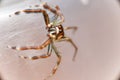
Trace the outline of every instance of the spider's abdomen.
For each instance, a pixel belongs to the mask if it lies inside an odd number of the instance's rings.
[[[49,31],[48,35],[52,38],[57,40],[63,37],[64,37],[64,31],[62,25],[57,25],[59,26],[53,26],[48,29],[48,33]]]

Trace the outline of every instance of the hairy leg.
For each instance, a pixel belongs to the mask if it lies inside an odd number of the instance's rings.
[[[52,48],[57,56],[58,59],[56,64],[53,69],[50,75],[46,78],[43,80],[47,80],[48,78],[53,76],[56,72],[59,66],[61,61],[61,57],[57,49],[54,44],[55,43],[51,43]]]
[[[7,47],[15,50],[32,50],[30,49],[41,50],[42,49],[51,43],[51,40],[49,39],[45,41],[42,45],[38,46],[25,46],[21,47],[15,46],[9,46]]]
[[[43,54],[39,56],[27,57],[29,56],[18,56],[21,58],[26,59],[35,60],[43,58],[47,58],[50,57],[52,52],[51,45],[49,43],[48,48],[47,54]]]
[[[18,11],[13,14],[18,15],[22,12],[27,13],[42,13],[44,17],[45,24],[48,25],[50,22],[49,17],[46,11],[42,9],[26,9],[24,10]]]
[[[74,33],[78,28],[76,27],[78,26],[70,26],[68,27],[64,27],[64,30],[71,30],[72,29]]]
[[[61,18],[59,22],[61,25],[64,21],[64,17],[60,10],[59,6],[56,6],[55,9],[50,6],[46,3],[44,3],[43,6],[44,8],[50,11],[56,15],[61,16],[59,17]]]
[[[77,54],[77,51],[78,49],[74,42],[73,42],[71,38],[67,37],[63,37],[62,39],[58,40],[58,42],[65,41],[66,41],[72,44],[72,45],[75,49],[74,56],[73,54],[73,59],[72,60],[74,61]]]

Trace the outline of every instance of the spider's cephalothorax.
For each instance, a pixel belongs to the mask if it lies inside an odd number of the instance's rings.
[[[42,58],[46,58],[50,56],[53,50],[54,50],[55,53],[58,58],[57,62],[50,75],[46,78],[45,79],[45,80],[49,77],[50,77],[55,74],[56,70],[57,70],[59,65],[61,61],[61,54],[60,56],[59,52],[54,44],[56,40],[57,41],[59,42],[62,41],[66,41],[71,43],[75,49],[75,52],[73,58],[74,61],[77,51],[77,47],[72,40],[73,39],[69,39],[71,38],[65,36],[64,31],[65,30],[73,29],[75,30],[78,28],[74,26],[67,27],[63,27],[62,24],[64,21],[64,17],[60,10],[59,6],[55,6],[55,8],[50,7],[47,3],[43,3],[42,5],[44,9],[39,9],[41,8],[35,9],[27,9],[20,11],[15,12],[15,15],[19,15],[21,12],[30,13],[42,13],[43,15],[46,26],[46,28],[48,32],[48,40],[45,41],[42,45],[34,46],[24,46],[20,47],[16,46],[9,46],[7,47],[12,49],[19,50],[29,50],[31,49],[40,50],[48,46],[48,49],[47,54],[42,54],[44,55],[30,57],[26,56],[20,56],[21,58],[34,60]],[[52,20],[50,19],[48,14],[46,10],[47,10],[53,13],[55,18],[53,19],[55,20]]]
[[[55,25],[50,25],[48,28],[48,35],[51,39],[58,40],[64,37],[64,33],[63,26],[61,25],[53,26]]]

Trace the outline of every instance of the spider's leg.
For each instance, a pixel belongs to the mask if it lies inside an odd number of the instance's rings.
[[[58,42],[63,41],[65,41],[70,42],[75,49],[74,56],[73,54],[73,59],[72,60],[74,61],[77,54],[77,51],[78,49],[74,42],[73,42],[71,38],[67,37],[63,37],[62,39],[58,40]]]
[[[58,58],[57,63],[53,69],[52,74],[53,76],[55,74],[56,70],[57,70],[59,65],[61,61],[61,56],[58,51],[54,44],[55,43],[52,43],[52,47],[54,51]]]
[[[52,48],[57,56],[58,59],[56,64],[53,69],[50,75],[46,78],[43,80],[46,80],[54,75],[58,68],[60,64],[61,60],[61,56],[58,51],[54,44],[55,43],[51,43]]]
[[[64,30],[69,30],[73,29],[74,31],[74,32],[78,29],[77,26],[70,26],[68,27],[64,27]]]
[[[60,16],[61,19],[59,23],[62,24],[60,23],[64,22],[64,17],[60,10],[59,6],[56,6],[55,9],[50,6],[46,3],[44,3],[43,6],[44,8],[50,11],[56,15]]]
[[[55,14],[57,14],[57,10],[55,9],[54,9],[45,2],[44,4],[43,2],[43,7],[48,10]]]
[[[60,7],[57,5],[55,6],[56,10],[60,10]]]
[[[44,55],[30,57],[26,56],[18,56],[21,58],[26,59],[35,60],[43,58],[47,58],[50,57],[52,52],[51,45],[49,43],[48,48],[47,54],[42,54]]]
[[[29,13],[42,13],[44,17],[45,24],[48,25],[50,22],[49,17],[46,11],[42,9],[26,9],[24,10],[15,12],[15,13],[13,14],[18,15],[22,12]]]
[[[15,46],[9,46],[7,47],[15,50],[32,50],[30,49],[41,50],[42,49],[51,43],[51,40],[49,39],[42,44],[43,45],[37,46],[25,46],[21,47]]]

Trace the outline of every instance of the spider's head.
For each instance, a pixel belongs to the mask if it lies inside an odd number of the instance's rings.
[[[56,25],[52,23],[51,23],[49,24],[48,25],[48,36],[52,38],[53,39],[57,39],[61,37],[62,36],[64,36],[64,31],[62,25]]]

